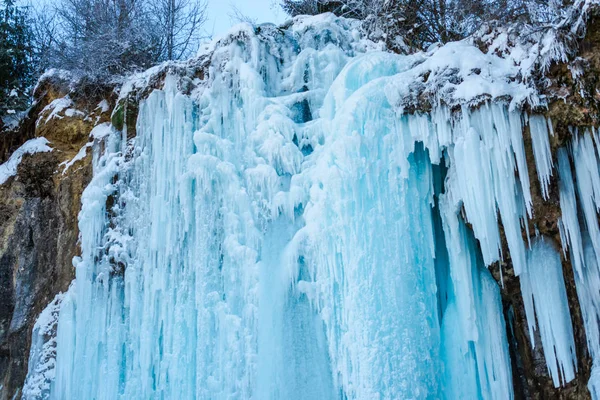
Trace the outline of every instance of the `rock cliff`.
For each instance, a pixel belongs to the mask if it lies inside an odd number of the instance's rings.
[[[0,185],[0,399],[18,398],[25,379],[33,325],[41,311],[51,302],[58,293],[66,291],[74,277],[72,258],[79,254],[77,217],[81,206],[81,194],[92,177],[91,156],[90,133],[95,125],[109,121],[115,98],[111,88],[84,82],[73,83],[69,75],[47,75],[40,81],[35,92],[35,103],[17,130],[0,133],[0,163],[6,162],[14,151],[29,139],[45,137],[53,151],[23,155],[15,174]],[[71,103],[59,104],[65,98],[71,98]],[[94,94],[88,91],[94,86]]]

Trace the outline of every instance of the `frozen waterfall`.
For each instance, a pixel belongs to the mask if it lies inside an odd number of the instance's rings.
[[[113,128],[94,145],[94,178],[83,194],[80,222],[82,255],[74,260],[76,279],[38,320],[23,398],[64,399],[498,399],[513,399],[513,378],[500,287],[486,267],[504,259],[502,240],[506,240],[515,274],[523,274],[531,330],[540,329],[544,352],[556,354],[547,364],[557,385],[572,378],[577,364],[559,251],[542,242],[529,243],[521,233],[532,213],[531,187],[538,184],[546,198],[554,166],[550,150],[551,124],[544,117],[522,113],[520,105],[534,94],[512,78],[518,71],[511,63],[463,41],[409,56],[387,54],[360,36],[356,23],[328,15],[297,19],[283,30],[266,24],[258,30],[242,24],[199,56],[209,60],[206,77],[191,79],[168,73],[163,85],[141,101],[135,138]],[[563,245],[577,267],[578,292],[587,326],[598,338],[600,230],[596,224],[600,193],[596,135],[578,135],[571,150],[561,149],[559,161]],[[408,99],[416,99],[414,90],[433,93],[434,106],[422,112],[411,109]],[[530,130],[538,182],[530,182],[523,135]],[[573,151],[578,181],[589,180],[590,185],[574,187],[570,164]],[[434,86],[451,71],[457,71],[461,82]],[[584,239],[577,218],[577,198],[586,215]],[[473,109],[468,102],[486,93],[492,98]],[[535,284],[546,268],[551,287]],[[600,357],[600,346],[591,339],[594,358]]]

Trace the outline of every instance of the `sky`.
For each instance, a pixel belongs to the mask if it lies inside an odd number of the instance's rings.
[[[235,7],[244,15],[259,23],[266,22],[281,23],[285,22],[287,16],[280,7],[279,0],[207,0],[208,6],[208,20],[204,28],[208,36],[217,36],[226,33],[230,27],[239,22],[231,18],[232,11]],[[53,0],[19,0],[23,4],[51,4]]]
[[[229,17],[235,7],[244,15],[259,23],[266,22],[281,23],[285,21],[286,15],[280,7],[278,0],[208,0],[208,20],[205,26],[207,33],[217,36],[226,32],[232,26],[238,22]]]

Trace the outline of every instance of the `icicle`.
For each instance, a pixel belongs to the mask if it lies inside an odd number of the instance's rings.
[[[523,130],[522,117],[520,113],[510,112],[508,116],[508,129],[510,130],[511,144],[515,155],[521,187],[521,191],[524,201],[528,216],[532,218],[532,202],[529,177],[523,139]]]
[[[478,272],[480,282],[477,306],[479,335],[480,339],[475,344],[480,383],[482,389],[483,397],[500,400],[513,398],[512,373],[506,333],[506,326],[503,313],[502,302],[498,285],[487,269],[480,268]]]
[[[544,199],[548,199],[548,187],[552,173],[553,164],[549,140],[549,133],[547,120],[543,116],[535,115],[529,116],[529,123],[533,150],[538,177]]]
[[[467,341],[460,322],[460,315],[457,310],[456,304],[452,302],[447,305],[442,325],[442,351],[441,356],[444,361],[445,371],[445,375],[444,398],[449,400],[458,399],[477,399],[482,398],[477,379],[477,372],[476,358],[471,342]]]
[[[493,174],[489,152],[487,148],[480,140],[479,135],[472,127],[468,126],[463,132],[463,136],[456,141],[451,158],[451,167],[456,170],[456,179],[447,184],[449,190],[456,194],[456,201],[462,200],[468,220],[473,226],[474,232],[480,243],[485,263],[490,264],[499,259],[500,253],[500,239],[498,225],[495,196]]]
[[[448,246],[450,270],[453,290],[452,298],[444,315],[442,325],[442,358],[447,369],[446,385],[444,394],[446,399],[470,398],[513,399],[511,366],[499,287],[483,264],[474,239],[460,219],[448,214],[447,196],[441,196],[441,209]]]
[[[470,247],[468,247],[467,231],[464,223],[457,214],[455,199],[451,198],[454,193],[450,191],[440,197],[440,207],[448,251],[450,273],[455,293],[455,305],[465,340],[475,341],[479,338],[476,323],[476,289],[473,279],[474,273],[477,269],[476,256]],[[454,171],[450,169],[447,184],[455,180]]]
[[[598,369],[600,358],[600,273],[598,266],[597,252],[587,232],[582,231],[578,218],[576,198],[568,152],[562,147],[558,152],[560,202],[562,214],[559,224],[563,251],[569,248],[571,261],[574,267],[576,288],[587,340],[588,348],[593,364],[591,375],[588,383],[588,387],[593,399],[600,399],[600,376]],[[578,191],[580,204],[583,208],[586,224],[591,232],[597,231],[597,221],[591,221],[591,214],[596,214],[593,208],[594,194],[589,192],[590,186],[582,187],[580,180],[586,185],[590,185],[594,180],[593,176],[595,172],[592,154],[580,146],[590,146],[590,141],[576,136],[573,140],[573,150],[574,162],[578,179]],[[596,141],[594,129],[592,130],[593,136]]]
[[[576,201],[573,176],[572,176],[570,163],[566,149],[562,148],[558,150],[559,188],[559,193],[561,209],[562,214],[559,223],[562,247],[565,254],[568,247],[570,248],[571,258],[577,274],[581,275],[583,270],[583,248],[580,227],[577,214],[577,205]]]
[[[600,271],[595,251],[588,236],[584,234],[583,239],[583,250],[585,262],[582,274],[575,274],[575,280],[580,307],[585,329],[588,348],[593,364],[592,371],[588,385],[591,394],[594,399],[598,399],[600,394],[598,367],[600,364]]]
[[[456,178],[446,184],[455,197],[455,202],[462,201],[468,221],[472,224],[475,235],[480,243],[485,264],[489,265],[501,258],[501,248],[498,215],[497,209],[500,214],[516,274],[520,274],[525,264],[525,249],[521,233],[521,216],[522,204],[528,205],[516,184],[514,157],[515,151],[520,152],[512,147],[511,126],[510,118],[497,104],[488,108],[484,108],[471,112],[463,111],[463,118],[453,149],[450,153],[451,167],[456,169]],[[528,187],[526,198],[530,198]],[[521,188],[525,186],[522,180]]]
[[[573,139],[573,159],[576,174],[579,203],[585,218],[585,224],[597,257],[600,258],[600,229],[598,225],[597,213],[600,208],[600,172],[598,166],[598,160],[594,146],[590,135],[587,131],[582,135],[576,135]]]
[[[536,345],[534,330],[539,329],[541,340],[548,369],[556,387],[571,381],[575,376],[577,362],[569,306],[564,282],[560,257],[551,245],[542,238],[536,240],[528,253],[527,262],[527,269],[520,277],[521,286],[532,346]]]

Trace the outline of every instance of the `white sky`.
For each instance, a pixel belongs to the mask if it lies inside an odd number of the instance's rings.
[[[208,0],[208,20],[205,29],[208,34],[214,33],[214,35],[219,35],[227,32],[228,28],[237,23],[237,21],[231,19],[229,14],[232,14],[232,8],[235,7],[243,14],[249,17],[259,23],[264,22],[283,23],[287,17],[279,5],[279,0]]]
[[[265,22],[281,23],[285,21],[287,16],[280,7],[280,0],[207,0],[208,4],[208,20],[204,28],[207,34],[217,36],[226,32],[232,26],[238,22],[231,19],[229,14],[232,14],[232,7],[236,7],[240,12],[254,20],[258,23]],[[19,0],[23,4],[45,4],[52,3],[54,0]]]

